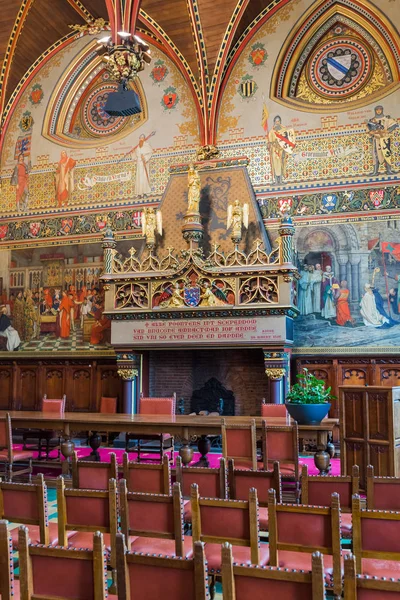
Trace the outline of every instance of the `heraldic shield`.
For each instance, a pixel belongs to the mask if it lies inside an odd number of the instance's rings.
[[[191,307],[195,307],[199,305],[200,299],[200,287],[196,286],[191,286],[193,287],[185,287],[184,290],[184,301],[187,306]]]

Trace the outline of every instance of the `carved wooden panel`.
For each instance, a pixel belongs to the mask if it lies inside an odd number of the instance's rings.
[[[367,382],[367,369],[351,368],[347,368],[342,370],[342,375],[340,385],[365,385]]]
[[[7,410],[12,408],[13,384],[13,375],[11,366],[8,368],[0,367],[0,410]]]
[[[396,386],[400,385],[400,368],[392,368],[388,369],[384,368],[379,368],[379,376],[378,374],[379,379],[378,383],[384,386]]]
[[[358,465],[360,469],[360,477],[364,478],[366,474],[366,468],[369,463],[367,452],[367,446],[364,441],[356,442],[346,440],[344,443],[344,456],[340,458],[342,458],[342,473],[351,473],[353,465]]]
[[[345,438],[351,438],[364,439],[365,424],[364,420],[363,399],[363,395],[361,392],[345,391],[344,420],[346,425],[345,432]]]
[[[88,368],[76,368],[70,370],[68,380],[67,398],[68,410],[85,411],[89,412],[91,405],[91,370]]]
[[[386,476],[391,473],[390,462],[391,462],[390,455],[390,446],[388,445],[370,444],[370,464],[372,464],[374,468],[374,474],[377,476]]]
[[[66,393],[64,383],[64,368],[57,368],[47,367],[45,373],[45,387],[44,394],[46,394],[49,399],[57,399],[62,398],[63,394]]]
[[[34,410],[38,408],[37,373],[35,366],[30,367],[23,367],[19,369],[17,399],[17,408],[23,410]]]
[[[367,406],[369,427],[369,439],[376,441],[389,441],[389,429],[392,425],[389,417],[390,403],[390,395],[389,390],[383,390],[379,392],[368,392],[368,402]]]

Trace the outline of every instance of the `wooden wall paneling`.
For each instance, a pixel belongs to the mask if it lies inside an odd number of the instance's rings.
[[[62,398],[63,394],[66,393],[65,384],[65,369],[61,366],[45,366],[45,388],[43,393],[46,394],[49,399],[57,399]],[[68,396],[67,399],[68,402]]]
[[[15,409],[20,410],[29,410],[31,411],[39,409],[38,402],[38,398],[40,395],[38,388],[39,384],[39,370],[37,369],[37,365],[22,365],[18,367],[16,399],[16,404]]]
[[[12,408],[13,390],[13,369],[11,365],[9,366],[0,366],[0,410],[8,410]]]
[[[400,385],[400,365],[396,368],[395,366],[388,368],[384,366],[377,366],[378,376],[378,380],[377,385],[389,386],[394,387]]]
[[[68,380],[69,384],[69,388],[67,396],[67,402],[68,410],[82,412],[89,412],[91,407],[91,379],[92,375],[90,365],[86,366],[69,367],[69,375]]]
[[[118,374],[117,367],[102,365],[98,367],[97,374],[97,380],[96,409],[98,412],[101,397],[118,397],[118,411],[121,411],[122,393],[122,380]]]

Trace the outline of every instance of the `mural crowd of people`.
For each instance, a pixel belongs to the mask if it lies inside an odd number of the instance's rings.
[[[400,278],[397,274],[395,287],[390,288],[387,302],[374,284],[375,277],[380,268],[376,269],[372,278],[372,283],[366,283],[358,307],[358,315],[352,314],[350,306],[350,291],[346,280],[338,281],[330,265],[326,266],[324,271],[319,263],[302,265],[297,291],[298,298],[297,303],[301,316],[313,315],[317,318],[325,319],[339,326],[353,327],[357,325],[363,325],[367,327],[386,328],[400,323],[395,317],[400,314]]]
[[[11,351],[19,349],[22,342],[29,342],[45,334],[51,334],[54,338],[70,339],[71,333],[83,327],[84,318],[87,317],[93,321],[90,332],[90,344],[95,345],[101,344],[104,340],[106,330],[110,329],[111,323],[103,313],[104,307],[104,291],[101,286],[89,288],[84,286],[77,290],[74,285],[69,285],[67,289],[45,287],[34,290],[27,289],[8,296],[5,290],[2,295],[0,306],[0,336],[6,338],[7,350]]]

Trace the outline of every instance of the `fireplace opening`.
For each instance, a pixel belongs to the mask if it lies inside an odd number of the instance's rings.
[[[191,398],[190,405],[191,412],[196,412],[197,414],[201,411],[216,412],[224,416],[231,416],[235,415],[235,398],[233,393],[231,390],[227,390],[217,378],[211,377],[202,388],[193,391]]]

